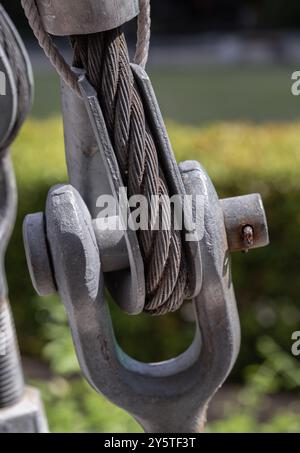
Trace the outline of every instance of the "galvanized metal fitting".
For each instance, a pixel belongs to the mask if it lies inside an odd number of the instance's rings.
[[[223,219],[226,231],[229,252],[246,251],[253,249],[263,247],[269,244],[269,239],[267,222],[262,200],[260,194],[249,194],[251,195],[240,196],[218,200],[223,211],[224,219]],[[190,186],[189,191],[192,195],[195,195],[195,190],[192,184],[186,179],[186,175],[193,174],[198,165],[196,161],[187,161],[180,165],[181,174],[185,183],[186,187]]]
[[[204,236],[199,242],[201,257],[196,254],[195,259],[201,259],[203,267],[203,277],[200,294],[194,299],[197,333],[193,344],[184,354],[170,361],[154,364],[140,363],[127,356],[116,343],[108,309],[104,297],[104,279],[99,251],[91,217],[78,192],[71,186],[56,187],[49,193],[46,211],[46,234],[54,270],[55,282],[68,314],[76,350],[81,367],[91,385],[113,402],[133,415],[148,432],[198,432],[204,424],[206,409],[209,401],[226,378],[234,363],[238,352],[240,338],[239,325],[228,259],[228,249],[222,209],[212,183],[200,165],[189,163],[189,172],[186,176],[197,194],[203,196],[205,205]],[[39,247],[38,243],[31,242],[31,246]],[[35,257],[37,253],[30,253],[28,257]],[[25,234],[27,238],[33,238],[32,234]],[[31,269],[36,269],[35,265],[30,264]],[[26,222],[29,229],[32,222]]]
[[[46,296],[56,293],[56,287],[53,272],[53,266],[51,262],[46,235],[46,227],[43,213],[35,213],[37,214],[29,215],[25,218],[23,226],[23,234],[25,251],[27,258],[28,267],[32,283],[39,296]]]
[[[70,240],[75,249],[75,229],[78,233],[78,240],[90,247],[90,238],[97,250],[94,262],[84,280],[92,284],[90,291],[92,300],[98,292],[100,261],[101,257],[101,271],[113,275],[116,271],[123,275],[123,285],[122,278],[115,282],[116,287],[114,293],[119,295],[120,306],[133,315],[142,311],[144,299],[136,289],[136,286],[142,286],[143,281],[138,280],[144,278],[143,273],[137,275],[133,250],[128,254],[124,232],[114,232],[109,230],[98,230],[97,221],[92,219],[88,210],[77,190],[69,185],[65,186],[56,186],[50,190],[47,200],[46,214],[38,213],[26,216],[23,226],[23,236],[28,266],[33,285],[39,295],[45,296],[57,293],[57,276],[54,263],[56,259],[50,249],[54,234],[64,235],[66,240]],[[63,274],[67,273],[70,266],[67,262]],[[82,223],[79,219],[86,219],[83,226]],[[82,268],[86,265],[83,259]],[[131,277],[133,271],[135,278]]]
[[[43,279],[48,275],[48,288],[57,289],[66,307],[78,358],[85,376],[92,386],[116,404],[131,413],[148,432],[191,432],[198,431],[205,418],[207,404],[229,373],[237,356],[240,338],[239,323],[231,278],[228,241],[231,232],[226,233],[223,207],[207,174],[197,162],[186,162],[180,165],[180,171],[188,193],[202,196],[204,201],[204,236],[198,241],[202,256],[195,254],[195,260],[201,260],[201,290],[194,300],[197,334],[193,345],[179,358],[160,364],[142,364],[128,357],[116,344],[109,313],[104,298],[104,279],[100,248],[108,249],[105,235],[96,237],[94,223],[79,193],[71,186],[61,186],[53,188],[48,195],[45,219],[45,225],[41,227],[41,214],[31,216],[25,220],[24,231],[28,261],[36,282],[41,282],[42,289],[46,287]],[[233,209],[234,202],[227,200],[226,215]],[[248,200],[248,209],[253,210],[253,200],[257,200],[257,195]],[[40,247],[44,251],[39,256],[38,251]],[[153,411],[154,402],[157,410]]]
[[[66,0],[36,0],[39,11],[45,30],[50,34],[59,36],[63,36],[98,33],[116,28],[131,20],[139,14],[139,4],[138,0]]]
[[[239,321],[231,277],[229,252],[236,249],[236,229],[243,248],[262,245],[267,242],[267,228],[263,209],[257,196],[253,196],[221,202],[207,173],[197,162],[185,162],[178,167],[172,154],[165,127],[149,78],[141,68],[132,66],[136,80],[145,104],[149,122],[155,133],[155,137],[164,171],[170,181],[171,192],[203,197],[203,208],[203,235],[186,244],[186,250],[192,270],[190,274],[193,291],[193,300],[197,330],[194,342],[184,354],[167,362],[152,364],[140,363],[126,355],[117,344],[104,294],[104,286],[108,287],[114,300],[128,313],[137,314],[142,311],[145,298],[143,263],[135,232],[124,230],[124,238],[95,229],[97,198],[102,194],[116,195],[122,183],[118,166],[95,91],[82,73],[80,80],[82,100],[62,84],[67,162],[71,185],[55,187],[48,194],[45,216],[38,214],[25,219],[24,229],[27,257],[35,285],[43,292],[45,288],[58,291],[66,309],[79,362],[86,378],[93,388],[133,415],[148,432],[197,432],[203,424],[208,403],[227,377],[237,357],[240,341]],[[123,207],[127,208],[126,199]]]
[[[263,247],[269,244],[269,239],[267,222],[262,200],[260,194],[252,194],[250,195],[242,196],[220,200],[224,214],[224,219],[227,235],[229,249],[231,252],[242,251]]]

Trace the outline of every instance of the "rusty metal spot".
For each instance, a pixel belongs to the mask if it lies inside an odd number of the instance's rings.
[[[242,232],[242,240],[245,247],[245,251],[248,252],[248,251],[254,244],[254,231],[252,226],[248,225],[247,225],[243,227]]]
[[[87,156],[88,157],[92,157],[97,153],[98,149],[97,145],[93,145],[95,146],[91,146],[82,150],[83,154]]]

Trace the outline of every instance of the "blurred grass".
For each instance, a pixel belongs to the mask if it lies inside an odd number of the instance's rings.
[[[299,99],[291,96],[291,74],[297,68],[287,65],[244,65],[238,66],[172,67],[150,68],[149,72],[163,112],[166,117],[184,124],[198,125],[213,121],[229,121],[236,120],[241,121],[248,120],[258,122],[291,120],[300,118],[300,106]],[[36,76],[36,99],[32,115],[39,118],[58,113],[60,106],[58,78],[52,72],[37,71]]]

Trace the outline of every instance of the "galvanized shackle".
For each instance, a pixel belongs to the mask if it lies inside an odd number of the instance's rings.
[[[145,297],[143,264],[135,232],[127,230],[121,239],[119,232],[97,232],[95,220],[97,216],[96,199],[102,193],[115,195],[121,184],[119,171],[96,94],[81,72],[80,80],[83,99],[78,98],[64,83],[62,88],[67,160],[70,185],[53,187],[49,192],[45,212],[28,216],[24,223],[24,237],[28,264],[34,285],[40,294],[58,292],[65,306],[79,363],[86,378],[94,389],[128,412],[149,432],[196,432],[203,429],[208,403],[229,374],[238,354],[240,339],[240,329],[230,270],[230,251],[254,248],[268,244],[267,224],[260,196],[253,195],[220,201],[208,175],[197,162],[185,162],[178,167],[171,151],[165,127],[147,74],[140,68],[134,68],[136,78],[144,97],[150,124],[154,127],[165,169],[175,190],[203,198],[203,209],[203,236],[186,244],[190,257],[194,294],[193,302],[197,329],[194,342],[185,353],[169,361],[152,364],[139,363],[123,352],[116,341],[108,307],[104,295],[104,286],[108,287],[115,301],[128,313],[137,314],[142,311]],[[107,258],[115,255],[123,260],[112,258],[107,268]]]
[[[135,361],[123,352],[116,342],[108,308],[104,298],[104,279],[98,245],[91,216],[78,192],[71,186],[54,187],[49,193],[44,221],[41,215],[28,216],[25,224],[25,236],[28,259],[36,283],[42,270],[43,278],[48,274],[48,288],[57,289],[65,305],[79,362],[85,376],[94,389],[103,394],[111,401],[134,416],[148,432],[198,432],[204,424],[206,408],[210,400],[227,377],[235,361],[239,348],[239,324],[230,270],[228,245],[223,210],[210,179],[200,165],[194,162],[186,162],[180,166],[183,176],[194,188],[194,192],[205,197],[204,235],[200,243],[203,268],[203,279],[200,293],[193,301],[197,328],[194,342],[184,354],[167,362],[152,364],[146,364]],[[32,260],[38,255],[38,267]]]
[[[227,376],[235,360],[239,347],[239,325],[230,273],[227,242],[222,209],[209,179],[201,167],[194,163],[187,163],[181,168],[198,192],[205,195],[205,235],[201,241],[201,250],[204,267],[202,287],[200,294],[194,301],[197,330],[194,343],[184,354],[170,361],[154,364],[139,363],[126,355],[116,343],[108,308],[104,299],[104,280],[97,242],[94,232],[91,217],[78,192],[71,186],[61,186],[51,190],[48,197],[44,225],[38,229],[31,226],[40,223],[38,216],[36,224],[33,216],[28,217],[25,223],[25,237],[29,262],[42,250],[41,244],[45,244],[44,255],[39,257],[38,269],[31,261],[32,272],[37,275],[40,269],[53,269],[53,274],[49,275],[50,285],[57,289],[65,305],[79,362],[86,378],[95,389],[134,416],[148,432],[197,432],[204,423],[207,404]],[[211,239],[215,245],[211,249]]]
[[[195,261],[202,260],[195,268],[201,269],[201,284],[199,292],[193,301],[197,328],[194,342],[184,354],[169,361],[153,364],[144,364],[132,359],[121,350],[116,341],[110,316],[104,295],[105,278],[101,261],[101,249],[105,248],[105,235],[95,234],[95,226],[88,208],[77,190],[72,185],[55,187],[49,192],[45,214],[28,215],[24,225],[24,235],[29,266],[35,286],[40,293],[49,293],[57,290],[66,308],[79,362],[85,376],[91,386],[121,408],[125,409],[137,419],[147,432],[197,432],[203,428],[208,403],[228,375],[236,359],[240,340],[239,323],[231,276],[229,259],[228,233],[232,239],[235,249],[238,238],[242,241],[243,226],[252,224],[255,232],[253,246],[265,244],[268,240],[265,217],[260,198],[256,195],[237,200],[220,202],[209,177],[197,162],[187,162],[180,165],[180,172],[186,191],[204,198],[204,234],[198,244],[201,254],[195,254]],[[114,275],[115,286],[121,281],[123,270]],[[239,205],[241,218],[233,214]],[[230,229],[227,234],[225,218]],[[134,255],[138,250],[130,251]],[[241,241],[241,249],[245,247]]]

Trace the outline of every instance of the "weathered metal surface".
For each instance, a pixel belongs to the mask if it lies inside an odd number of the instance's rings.
[[[222,207],[224,212],[224,218],[230,252],[232,252],[253,249],[265,246],[269,244],[269,239],[267,222],[262,200],[260,194],[253,194],[249,195],[225,199],[221,200]],[[253,237],[251,238],[250,228],[252,231]],[[248,236],[247,233],[247,226],[248,228]]]
[[[23,240],[28,267],[32,283],[36,292],[41,296],[47,296],[55,294],[57,290],[55,283],[55,277],[53,271],[53,266],[46,233],[46,226],[43,212],[26,216],[23,225]],[[114,272],[129,269],[130,265],[126,244],[123,232],[118,233],[117,231],[99,229],[97,226],[97,220],[92,220],[93,233],[98,247],[101,260],[101,264],[103,272]],[[71,186],[69,186],[70,192],[74,193],[74,197],[77,197],[77,191]],[[78,210],[78,215],[82,215],[80,210]]]
[[[99,249],[100,256],[102,269],[104,273],[109,272],[114,272],[128,269],[130,268],[130,264],[124,232],[122,231],[119,232],[112,228],[109,228],[105,230],[98,227],[97,220],[93,220],[92,222],[95,235],[96,239]],[[119,220],[114,217],[108,219],[108,224],[109,221],[113,222],[113,226]]]
[[[239,346],[239,325],[229,266],[228,247],[222,209],[215,191],[207,175],[197,163],[186,163],[181,165],[181,172],[188,178],[196,193],[204,197],[205,207],[205,233],[200,243],[203,262],[203,283],[201,292],[194,302],[197,331],[194,343],[184,354],[172,360],[156,364],[146,364],[135,361],[125,354],[116,343],[108,308],[105,302],[103,289],[104,283],[98,249],[90,215],[80,200],[79,195],[71,186],[64,186],[50,192],[47,203],[46,218],[47,232],[58,290],[66,308],[76,350],[81,367],[87,379],[94,388],[116,404],[131,413],[148,432],[193,432],[199,430],[199,425],[203,423],[208,402],[226,378],[235,360]],[[94,269],[101,269],[99,274]]]
[[[119,27],[134,18],[139,14],[139,0],[133,0],[63,0],[36,0],[37,5],[45,28],[47,32],[54,35],[65,36],[80,34],[89,34],[101,32]]]
[[[52,258],[55,280],[60,283],[59,291],[70,294],[73,300],[77,298],[85,298],[86,303],[94,303],[99,293],[103,289],[98,285],[101,283],[100,276],[100,261],[99,252],[93,229],[91,216],[85,204],[76,189],[69,185],[55,187],[50,191],[47,199],[46,212],[46,231]],[[64,247],[61,247],[61,242],[64,242]]]
[[[48,433],[48,428],[47,421],[44,412],[39,392],[35,389],[27,387],[24,394],[17,404],[0,410],[0,434],[8,433],[10,434],[17,433],[24,433],[28,434],[33,433]]]
[[[254,243],[254,230],[252,226],[247,225],[242,228],[242,241],[244,245],[246,253],[249,249],[249,248],[253,247]]]
[[[85,202],[94,220],[101,217],[98,200],[101,195],[112,195],[116,203],[121,224],[126,226],[130,213],[126,192],[122,191],[124,187],[115,155],[95,91],[84,76],[83,72],[76,70],[78,75],[81,74],[80,83],[83,101],[68,87],[63,83],[62,88],[62,98],[67,164],[70,183],[77,189]],[[116,303],[129,314],[136,314],[143,311],[145,300],[144,266],[135,231],[126,228],[122,230],[127,249],[127,254],[130,266],[122,270],[118,267],[118,272],[106,272],[105,277],[106,285]],[[120,230],[113,242],[118,243],[121,239]],[[115,215],[115,211],[110,214]]]

